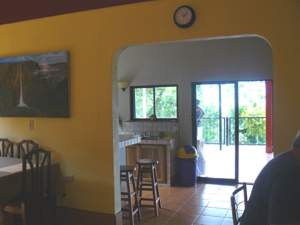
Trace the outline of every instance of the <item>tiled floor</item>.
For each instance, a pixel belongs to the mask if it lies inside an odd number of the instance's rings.
[[[153,208],[147,208],[145,207],[141,209],[142,219],[140,222],[136,217],[135,224],[140,225],[213,225],[232,225],[230,202],[230,196],[233,190],[239,186],[237,185],[227,185],[207,184],[197,183],[197,186],[187,187],[159,187],[162,203],[162,207],[159,211],[158,217],[155,216]],[[247,185],[248,196],[251,194],[252,185]],[[129,221],[124,219],[122,224],[126,225],[130,224]],[[152,193],[145,193],[146,197]]]

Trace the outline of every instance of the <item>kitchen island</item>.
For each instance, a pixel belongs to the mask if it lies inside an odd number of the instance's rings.
[[[142,140],[140,142],[126,146],[126,164],[136,166],[136,160],[142,158],[149,158],[154,159],[159,161],[157,168],[157,173],[159,185],[167,186],[171,186],[171,184],[176,182],[176,177],[178,173],[177,156],[178,151],[180,147],[179,142],[179,137],[166,137],[156,140]],[[135,178],[137,175],[137,171],[135,171]]]

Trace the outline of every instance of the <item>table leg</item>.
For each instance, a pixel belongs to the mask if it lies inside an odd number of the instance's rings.
[[[4,225],[4,219],[3,221],[4,217],[3,214],[4,216],[4,207],[1,207],[0,210],[0,225]]]

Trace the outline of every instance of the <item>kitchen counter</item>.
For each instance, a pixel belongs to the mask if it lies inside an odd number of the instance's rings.
[[[179,138],[177,137],[163,137],[165,138],[161,138],[157,140],[141,140],[141,143],[139,144],[160,144],[165,145],[169,144]]]
[[[134,165],[136,160],[143,155],[153,155],[152,156],[162,157],[162,151],[164,152],[163,159],[159,158],[156,159],[160,162],[158,166],[163,167],[158,171],[163,171],[165,172],[164,176],[165,178],[163,182],[159,182],[159,185],[167,186],[171,186],[171,183],[175,183],[177,178],[178,173],[178,169],[177,154],[180,147],[179,137],[166,137],[156,140],[141,140],[141,142],[126,147],[126,155],[125,153],[126,160],[126,164],[130,165]],[[146,153],[149,152],[149,154]]]
[[[136,144],[141,142],[141,137],[133,137],[133,135],[119,135],[119,148],[121,148],[131,145]]]

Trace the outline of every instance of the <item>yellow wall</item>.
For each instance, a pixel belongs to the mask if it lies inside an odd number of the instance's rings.
[[[300,126],[299,112],[300,108],[299,99],[300,69],[299,56],[300,48],[300,0],[226,0],[221,1],[193,0],[186,1],[178,0],[157,0],[155,1],[89,11],[4,25],[0,26],[0,57],[5,57],[67,50],[70,55],[70,109],[71,114],[69,119],[34,118],[35,128],[32,132],[28,127],[28,118],[0,118],[0,136],[5,137],[17,142],[23,139],[33,139],[42,147],[53,152],[53,159],[60,162],[63,173],[75,175],[75,182],[66,183],[67,196],[61,204],[68,207],[112,214],[117,213],[120,209],[119,193],[118,144],[117,125],[111,121],[117,122],[116,77],[116,66],[117,55],[113,56],[117,49],[126,45],[198,38],[248,34],[257,34],[266,38],[270,43],[273,49],[274,65],[274,145],[275,155],[289,149],[292,140]],[[176,27],[173,22],[173,14],[176,8],[183,4],[187,4],[193,7],[198,15],[193,27],[186,29],[181,29]]]

